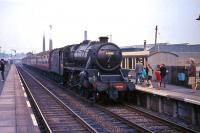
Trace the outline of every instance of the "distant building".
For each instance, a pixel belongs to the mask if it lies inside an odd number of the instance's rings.
[[[121,65],[122,68],[131,69],[135,69],[136,63],[140,60],[142,60],[143,63],[146,63],[147,62],[147,58],[149,55],[149,51],[144,50],[144,48],[139,48],[127,47],[123,47],[122,49],[121,47],[123,59]]]
[[[147,57],[146,61],[152,65],[161,64],[163,63],[169,66],[184,66],[188,65],[186,64],[189,58],[194,58],[197,65],[198,72],[199,70],[200,72],[200,44],[192,45],[187,43],[179,44],[159,43],[158,42],[156,46],[153,44],[146,44],[146,52],[144,49],[144,45],[135,45],[127,47],[122,47],[123,60],[122,63],[123,68],[129,68],[134,69],[134,67],[128,67],[131,66],[129,62],[130,62],[130,57],[133,58]]]
[[[200,44],[193,45],[185,43],[186,44],[166,44],[158,45],[155,47],[151,47],[153,48],[149,49],[150,53],[154,53],[156,51],[157,53],[159,49],[159,52],[170,52],[175,54],[178,55],[179,59],[178,57],[178,64],[176,65],[181,66],[185,66],[187,61],[188,61],[188,59],[192,57],[193,58],[195,59],[195,63],[199,66],[200,66]]]
[[[154,68],[156,68],[158,64],[165,64],[167,66],[176,66],[180,65],[178,63],[179,56],[176,54],[169,52],[152,52],[154,53],[150,53],[148,57],[148,63],[151,64],[152,68],[156,69]]]

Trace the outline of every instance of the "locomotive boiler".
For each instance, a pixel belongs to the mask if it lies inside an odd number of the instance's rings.
[[[116,45],[115,44],[106,42],[106,36],[105,38],[101,37],[100,40],[100,42],[90,41],[84,41],[83,43],[75,45],[67,46],[65,50],[64,51],[66,50],[64,57],[65,65],[66,67],[70,66],[70,64],[74,66],[72,67],[76,67],[88,69],[101,69],[102,71],[106,71],[110,72],[120,68],[120,66],[122,58],[122,54],[120,48]]]

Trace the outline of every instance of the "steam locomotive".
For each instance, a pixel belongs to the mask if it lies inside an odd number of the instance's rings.
[[[48,74],[57,79],[60,79],[67,88],[79,88],[80,92],[88,94],[88,96],[94,98],[95,100],[103,98],[115,100],[122,98],[129,92],[135,90],[134,84],[128,81],[128,79],[123,72],[120,66],[122,58],[122,53],[120,49],[116,44],[108,42],[108,37],[100,37],[98,41],[92,41],[86,40],[79,44],[70,45],[57,49],[51,51],[47,51],[33,55],[29,55],[22,59],[22,64],[30,66],[36,68]]]

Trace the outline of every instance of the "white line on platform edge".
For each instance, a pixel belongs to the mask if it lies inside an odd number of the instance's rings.
[[[34,126],[38,126],[38,124],[34,115],[34,114],[31,113],[31,118]]]
[[[27,95],[24,91],[24,97],[27,98]]]
[[[26,101],[27,105],[27,106],[31,108],[30,102],[28,101]]]
[[[199,106],[200,104],[200,102],[195,100],[184,98],[184,101],[188,102],[197,103]]]
[[[23,86],[22,87],[23,92],[25,90]]]

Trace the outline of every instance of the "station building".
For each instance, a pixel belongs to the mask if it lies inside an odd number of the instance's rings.
[[[167,68],[168,72],[167,78],[167,82],[172,84],[179,85],[187,86],[187,81],[186,77],[187,71],[186,67],[189,66],[189,58],[194,58],[197,70],[196,76],[198,80],[199,78],[200,80],[200,44],[193,45],[185,43],[186,44],[174,44],[162,43],[158,43],[156,47],[154,44],[141,45],[137,45],[128,47],[125,47],[121,48],[122,50],[123,59],[121,64],[122,68],[134,70],[136,65],[137,61],[142,59],[144,65],[148,64],[147,63],[151,65],[154,70],[158,64],[165,64]],[[181,81],[179,77],[183,72],[184,74],[184,81]]]
[[[179,56],[177,54],[170,52],[152,52],[151,54],[151,51],[148,57],[148,63],[151,64],[152,67],[155,68],[157,68],[155,67],[159,64],[165,64],[167,66],[176,66],[180,65],[178,63]]]
[[[198,67],[200,64],[200,44],[192,45],[187,43],[183,44],[169,44],[165,43],[167,44],[163,44],[155,46],[150,49],[149,48],[150,53],[154,53],[155,51],[158,52],[169,52],[177,55],[178,57],[177,64],[174,64],[174,66],[184,66],[189,62],[186,62],[190,59],[188,58],[194,58],[197,65]],[[172,60],[174,59],[172,58],[171,58]]]
[[[147,62],[147,58],[149,55],[149,51],[145,50],[142,48],[124,47],[126,48],[122,48],[122,53],[123,59],[121,64],[122,68],[131,69],[135,69],[136,63],[139,61],[137,60],[141,60],[145,63]]]
[[[122,47],[122,56],[123,54],[122,68],[133,69],[135,68],[135,65],[138,59],[142,58],[143,59],[143,63],[146,64],[147,62],[153,66],[155,66],[158,64],[164,64],[168,66],[187,66],[189,58],[194,58],[197,66],[198,71],[200,71],[200,44],[198,44],[192,45],[187,43],[181,44],[180,44],[159,43],[155,46],[154,44],[147,44],[146,46],[142,45],[138,45],[127,47]]]

